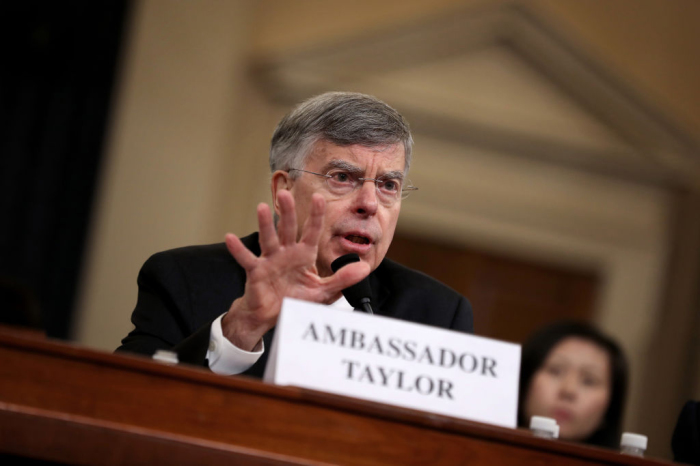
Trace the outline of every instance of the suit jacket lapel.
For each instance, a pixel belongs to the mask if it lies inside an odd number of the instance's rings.
[[[370,286],[372,293],[372,303],[373,309],[376,314],[386,316],[391,315],[391,310],[387,309],[385,305],[391,293],[389,289],[383,284],[380,278],[379,270],[381,267],[381,263],[378,268],[370,274]]]

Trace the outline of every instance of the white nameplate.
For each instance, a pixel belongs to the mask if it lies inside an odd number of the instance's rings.
[[[507,427],[516,427],[520,356],[519,345],[359,312],[346,312],[326,306],[293,299],[284,299],[264,377],[265,381],[280,385],[292,385]]]

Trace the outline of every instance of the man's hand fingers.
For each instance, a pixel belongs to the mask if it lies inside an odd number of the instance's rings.
[[[278,197],[280,208],[280,219],[278,223],[278,230],[279,241],[281,245],[286,246],[292,245],[296,243],[297,235],[297,222],[294,199],[290,192],[285,190],[279,192]]]
[[[304,225],[301,241],[302,242],[310,246],[317,247],[322,229],[325,210],[325,200],[320,194],[314,193],[312,196],[312,204],[310,214]]]
[[[369,275],[370,271],[370,265],[364,262],[356,262],[347,265],[341,268],[333,275],[325,279],[325,289],[330,294],[334,294],[344,289],[357,283]]]
[[[229,233],[225,238],[225,242],[228,250],[234,258],[244,269],[249,270],[255,265],[257,258],[251,251],[246,248],[237,236]]]
[[[274,228],[274,224],[269,206],[264,203],[258,204],[257,212],[259,228],[259,243],[261,247],[261,251],[263,255],[274,253],[279,249],[279,243],[277,233]]]

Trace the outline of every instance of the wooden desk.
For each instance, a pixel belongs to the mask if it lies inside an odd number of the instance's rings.
[[[222,377],[196,367],[162,365],[149,359],[98,352],[60,342],[40,339],[0,326],[0,453],[77,464],[367,464],[420,464],[443,465],[466,464],[510,465],[670,464],[621,455],[604,450],[532,437],[528,432],[497,427],[291,387],[278,387],[242,377]]]

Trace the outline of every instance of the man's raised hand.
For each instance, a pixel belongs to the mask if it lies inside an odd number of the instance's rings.
[[[223,333],[235,346],[247,351],[253,350],[264,334],[276,324],[283,297],[290,297],[315,302],[329,304],[339,297],[342,290],[360,281],[370,273],[369,265],[363,262],[350,264],[329,277],[319,277],[316,261],[318,256],[318,243],[322,232],[325,206],[325,201],[320,194],[313,194],[310,214],[303,227],[299,241],[294,199],[289,191],[283,190],[278,193],[280,216],[276,232],[269,205],[260,203],[257,210],[261,256],[257,257],[243,245],[234,234],[226,234],[226,244],[229,251],[236,260],[246,271],[247,276],[244,295],[233,302],[229,311],[222,320]]]

